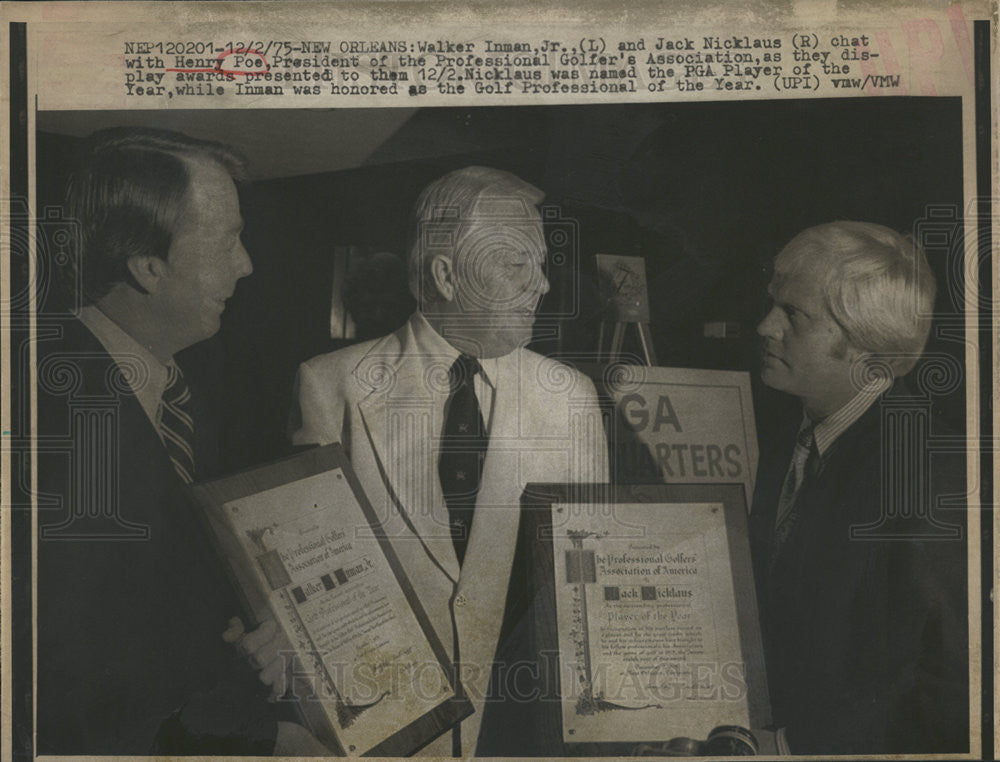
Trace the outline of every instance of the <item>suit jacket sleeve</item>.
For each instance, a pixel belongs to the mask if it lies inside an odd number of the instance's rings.
[[[37,751],[42,754],[267,753],[274,741],[273,707],[264,702],[257,677],[220,636],[229,617],[239,613],[239,605],[157,434],[133,394],[115,385],[114,362],[81,325],[66,325],[66,338],[39,346],[40,363],[66,369],[70,384],[60,385],[40,374],[38,388],[38,436],[62,444],[62,451],[39,450],[38,489],[45,502],[38,511],[37,576]],[[159,731],[165,720],[175,727],[169,738]],[[194,723],[197,733],[180,733]]]
[[[300,366],[295,382],[293,394],[294,402],[289,426],[293,446],[324,445],[339,441],[347,448],[349,444],[349,437],[344,437],[343,426],[343,403],[335,397],[334,390],[329,383],[324,383],[324,378],[329,379],[330,375],[317,372],[312,363],[307,362]]]
[[[609,479],[609,466],[608,439],[606,434],[595,388],[593,382],[587,377],[580,375],[579,382],[586,393],[586,403],[578,420],[573,421],[570,432],[574,450],[570,468],[569,481],[576,483],[607,483]]]

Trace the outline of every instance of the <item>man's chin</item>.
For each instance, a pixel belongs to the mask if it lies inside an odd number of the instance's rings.
[[[219,331],[221,327],[221,321],[218,316],[213,319],[208,318],[201,322],[196,331],[192,330],[188,342],[186,346],[190,346],[207,340],[215,336]]]
[[[532,336],[531,327],[515,326],[504,326],[495,328],[482,336],[482,357],[497,357],[506,355],[530,343]]]
[[[779,370],[773,366],[778,361],[765,359],[762,362],[760,369],[760,380],[767,386],[778,391],[786,391],[787,384]]]

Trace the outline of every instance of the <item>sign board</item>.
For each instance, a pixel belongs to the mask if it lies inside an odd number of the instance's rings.
[[[618,484],[663,483],[715,483],[742,482],[749,503],[752,497],[758,458],[758,448],[749,374],[745,372],[611,364],[607,366],[580,367],[590,374],[612,412],[609,434],[611,441],[613,477]]]

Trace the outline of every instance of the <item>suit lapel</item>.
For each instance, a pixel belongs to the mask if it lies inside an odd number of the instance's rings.
[[[467,692],[475,699],[476,712],[462,723],[463,753],[472,754],[475,748],[483,715],[483,701],[489,685],[490,670],[500,633],[519,523],[522,482],[519,469],[518,435],[520,422],[519,388],[515,364],[500,363],[501,373],[496,382],[490,438],[469,545],[456,595],[455,619],[463,663],[486,668],[468,670],[464,678]]]
[[[844,547],[871,547],[870,543],[849,542],[851,527],[860,527],[876,518],[865,513],[870,501],[845,495],[845,490],[866,482],[865,470],[871,468],[871,450],[881,450],[880,427],[880,402],[876,401],[868,410],[833,442],[829,450],[821,457],[816,473],[806,476],[796,500],[799,517],[795,527],[782,548],[783,584],[788,589],[801,596],[813,583],[806,570],[824,571],[843,557]],[[871,488],[877,490],[878,478],[868,477]],[[776,493],[773,498],[775,506],[779,497]],[[773,543],[773,529],[768,541]]]
[[[399,512],[432,558],[456,585],[451,604],[463,663],[473,666],[463,677],[467,693],[476,699],[476,712],[462,723],[463,752],[471,754],[477,742],[492,663],[500,632],[519,523],[519,505],[523,484],[518,444],[523,420],[519,384],[519,362],[500,363],[495,384],[489,445],[480,486],[472,532],[461,574],[449,532],[449,518],[437,473],[435,442],[440,434],[442,400],[427,388],[432,367],[443,359],[423,356],[412,345],[413,338],[407,325],[399,335],[399,345],[393,350],[382,344],[375,346],[354,372],[358,379],[369,379],[370,392],[357,405],[383,479]]]
[[[428,373],[439,358],[427,358],[411,348],[413,339],[408,324],[400,331],[399,352],[389,353],[384,342],[376,345],[355,370],[355,376],[372,386],[372,391],[357,404],[383,479],[403,519],[420,540],[437,565],[455,582],[459,576],[459,566],[449,531],[449,518],[437,474],[434,443],[438,435],[440,411],[435,410],[436,398],[428,387]]]
[[[516,531],[517,523],[509,520],[510,510],[517,510],[521,494],[519,447],[520,408],[516,373],[511,373],[509,364],[501,364],[494,397],[490,438],[477,500],[476,515],[468,551],[473,560],[503,561],[507,555],[501,551],[507,546],[498,540],[512,538]],[[463,575],[463,586],[469,582],[464,578],[473,575]]]

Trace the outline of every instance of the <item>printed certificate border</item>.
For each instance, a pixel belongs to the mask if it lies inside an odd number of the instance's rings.
[[[555,561],[553,552],[554,510],[561,504],[588,504],[612,506],[621,503],[653,504],[723,504],[741,650],[744,655],[747,702],[752,727],[759,730],[770,724],[770,707],[747,526],[746,496],[742,484],[692,484],[688,483],[620,485],[539,484],[528,484],[522,497],[521,522],[513,577],[526,581],[522,605],[530,605],[534,620],[531,624],[533,646],[538,654],[559,652],[555,599]],[[544,713],[544,745],[559,747],[565,756],[605,756],[636,755],[638,743],[562,743],[562,723],[560,702],[549,700],[539,704],[539,712]],[[556,674],[548,676],[552,685],[561,685],[556,658]],[[671,738],[649,738],[647,743],[666,743]]]
[[[254,620],[259,621],[269,612],[269,604],[258,590],[252,572],[243,569],[233,559],[245,560],[237,541],[225,526],[221,508],[225,503],[289,484],[311,476],[337,470],[344,475],[375,538],[421,628],[423,634],[455,692],[456,687],[454,668],[407,576],[355,474],[341,445],[334,443],[310,449],[269,464],[192,486],[191,491],[202,508],[207,530],[215,540],[234,582]],[[367,752],[365,756],[408,756],[431,742],[474,710],[459,688],[452,699],[438,705],[418,719],[389,736]],[[304,715],[315,723],[323,722],[326,717],[319,704],[300,706]],[[331,725],[326,723],[327,735],[337,735]]]

